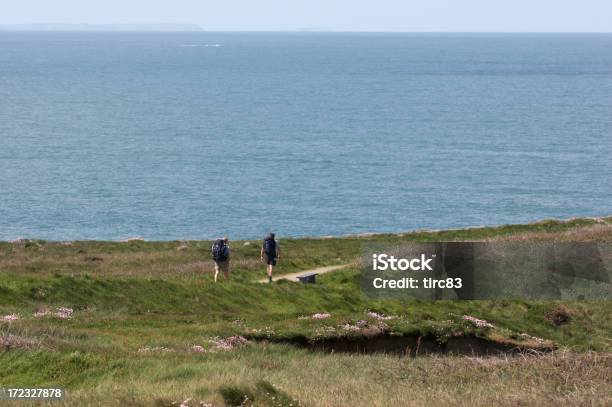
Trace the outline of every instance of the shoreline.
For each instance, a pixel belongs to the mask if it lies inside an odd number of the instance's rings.
[[[563,225],[574,222],[591,222],[595,225],[596,224],[608,225],[612,224],[612,215],[573,217],[561,219],[562,218],[547,218],[526,223],[512,223],[489,225],[479,225],[453,228],[439,229],[426,229],[428,228],[410,230],[399,232],[367,232],[350,234],[311,236],[281,236],[279,240],[320,240],[363,238],[373,238],[383,236],[390,236],[401,237],[420,234],[432,234],[495,229],[522,227],[535,227],[540,225],[551,224]],[[33,237],[20,237],[10,240],[0,240],[0,244],[6,243],[11,244],[18,244],[32,242],[43,242],[64,244],[80,242],[87,243],[97,242],[116,243],[146,242],[151,243],[188,242],[208,242],[217,238],[215,237],[196,239],[170,239],[160,240],[154,239],[150,240],[140,236],[134,236],[123,239],[85,239],[63,240],[50,240]],[[229,239],[234,242],[246,242],[259,241],[258,237],[249,239]]]

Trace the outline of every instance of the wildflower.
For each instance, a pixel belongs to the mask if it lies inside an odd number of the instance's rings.
[[[20,316],[17,314],[13,313],[13,314],[6,315],[0,319],[4,322],[12,322],[20,319]]]
[[[51,312],[46,309],[41,309],[37,311],[32,315],[35,317],[41,317],[49,315],[50,313]]]
[[[336,329],[335,327],[331,326],[324,326],[316,329],[315,334],[318,335],[324,335],[332,333],[335,333]]]
[[[244,330],[247,334],[257,334],[261,332],[261,329],[253,328],[246,327]]]
[[[367,313],[367,315],[378,320],[389,320],[397,318],[398,317],[392,316],[386,316],[383,314],[378,313],[371,311]]]
[[[341,326],[344,330],[352,332],[360,331],[361,328],[359,326],[353,325],[347,323]]]
[[[317,320],[321,319],[325,319],[330,317],[331,315],[332,314],[328,313],[322,312],[324,313],[316,313],[310,316],[301,316],[297,318],[302,320],[306,319],[317,319]]]
[[[71,308],[59,307],[56,316],[62,319],[66,319],[71,318],[74,311]]]
[[[238,336],[233,336],[226,338],[216,338],[211,341],[217,350],[230,351],[234,349],[235,347],[243,345],[248,343],[247,339],[241,336],[237,335]]]
[[[518,335],[525,339],[529,339],[534,340],[541,343],[545,342],[545,340],[541,338],[530,335],[526,333],[522,333]]]
[[[471,323],[475,326],[478,327],[492,328],[495,326],[494,325],[485,320],[479,319],[471,316],[465,315],[462,318],[462,319]]]
[[[204,353],[205,351],[204,347],[203,347],[199,345],[192,345],[191,349],[193,352],[200,353]]]

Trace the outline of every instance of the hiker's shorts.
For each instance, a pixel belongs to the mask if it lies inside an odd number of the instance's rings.
[[[271,265],[275,266],[277,261],[276,257],[270,256],[268,254],[264,254],[264,259],[267,265]]]
[[[229,260],[226,261],[216,262],[215,263],[215,271],[216,273],[220,272],[220,271],[225,273],[229,272]]]

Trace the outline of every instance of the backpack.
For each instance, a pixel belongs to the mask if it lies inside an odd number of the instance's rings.
[[[227,261],[226,246],[225,241],[222,239],[217,239],[214,243],[212,247],[212,257],[214,261],[218,262]]]
[[[270,257],[276,257],[276,242],[275,240],[270,238],[265,238],[264,241],[263,248],[265,253]]]

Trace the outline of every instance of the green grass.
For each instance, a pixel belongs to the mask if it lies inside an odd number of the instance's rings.
[[[427,392],[438,396],[442,404],[542,404],[546,400],[557,400],[557,404],[600,404],[606,372],[610,373],[611,332],[610,301],[424,301],[372,300],[361,294],[357,266],[320,276],[315,286],[283,281],[268,285],[255,282],[264,276],[264,267],[259,261],[259,242],[232,242],[232,280],[212,283],[209,242],[54,242],[34,241],[20,244],[0,243],[0,317],[14,312],[21,316],[17,321],[0,325],[0,386],[62,386],[68,389],[67,405],[168,405],[188,399],[229,406],[244,392],[255,405],[377,405],[428,404]],[[276,273],[288,273],[315,267],[354,262],[361,252],[362,244],[492,239],[569,241],[578,240],[612,241],[612,217],[598,220],[546,221],[533,224],[434,232],[420,232],[356,237],[282,240],[283,257]],[[385,329],[393,334],[431,337],[442,342],[455,335],[473,335],[493,341],[529,346],[535,342],[521,333],[540,338],[560,349],[552,355],[538,358],[485,359],[452,357],[399,358],[382,355],[340,355],[316,353],[282,344],[260,343],[258,339],[315,341],[338,336],[364,336],[363,332],[343,329],[346,324]],[[254,341],[227,353],[214,348],[214,337],[224,338],[240,334]],[[75,309],[71,319],[32,316],[36,310],[47,309],[54,313],[59,306]],[[495,328],[476,328],[461,317],[469,314],[493,323]],[[579,378],[567,377],[566,367],[586,376],[588,387],[571,388]],[[396,317],[382,322],[368,315],[369,310]],[[550,321],[555,312],[569,317],[567,322],[557,325]],[[321,311],[332,315],[325,319],[302,318]],[[541,375],[539,382],[521,379],[523,373]],[[205,353],[194,352],[193,345],[203,346]]]

